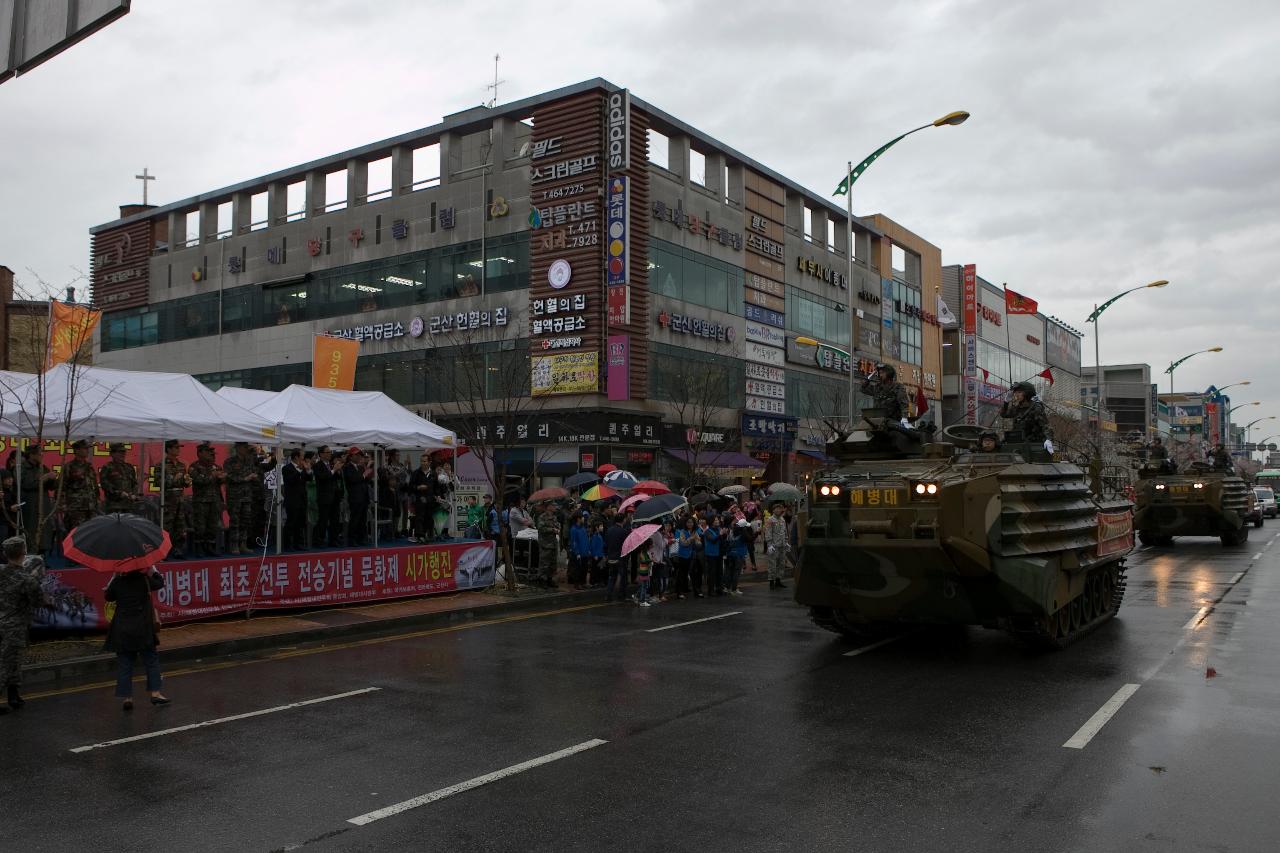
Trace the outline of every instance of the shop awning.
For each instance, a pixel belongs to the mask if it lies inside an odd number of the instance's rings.
[[[822,451],[818,450],[800,449],[796,453],[812,459],[824,465],[835,464],[839,461],[834,458],[829,456]]]
[[[757,476],[763,474],[767,464],[746,454],[735,451],[701,451],[694,455],[691,450],[683,448],[663,448],[666,454],[694,468],[722,476],[734,477]]]

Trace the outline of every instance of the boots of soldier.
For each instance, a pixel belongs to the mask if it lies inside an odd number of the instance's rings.
[[[25,700],[23,700],[19,694],[19,690],[17,685],[9,685],[7,692],[7,699],[9,707],[15,710],[19,709],[25,705]]]

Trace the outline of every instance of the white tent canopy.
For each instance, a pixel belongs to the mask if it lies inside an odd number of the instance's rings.
[[[281,442],[292,444],[329,445],[375,444],[387,447],[435,449],[455,447],[455,434],[409,411],[381,392],[344,391],[292,385],[280,393],[250,391],[246,389],[224,388],[217,393],[232,401],[246,401],[259,396],[261,401],[251,406],[252,412],[277,425]]]
[[[223,386],[216,391],[217,395],[243,408],[250,410],[275,398],[279,392],[228,386]]]
[[[0,434],[16,436],[55,435],[66,431],[70,436],[105,441],[135,441],[177,439],[262,443],[276,440],[274,423],[218,395],[188,374],[157,373],[60,364],[43,374],[43,394],[35,376],[4,394],[4,405],[0,415]]]

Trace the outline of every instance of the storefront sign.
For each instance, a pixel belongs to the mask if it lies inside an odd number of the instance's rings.
[[[756,414],[742,414],[741,419],[741,430],[744,436],[770,438],[794,436],[797,432],[797,422],[795,418],[761,416]]]
[[[572,276],[572,267],[568,260],[564,259],[557,259],[551,263],[548,269],[547,278],[550,287],[557,290],[562,289],[570,283]]]
[[[542,249],[548,251],[597,246],[600,241],[600,235],[597,230],[598,220],[592,219],[552,231],[544,231],[538,235],[538,245]]]
[[[780,313],[785,312],[785,300],[767,294],[756,290],[746,289],[744,293],[745,302],[772,310]]]
[[[533,143],[531,154],[531,160],[537,160],[549,156],[555,156],[561,154],[561,147],[562,137],[557,136],[545,140],[541,140]]]
[[[968,264],[963,266],[963,331],[971,334],[977,332],[977,288],[976,265]]]
[[[782,367],[785,362],[785,355],[784,350],[748,341],[746,341],[744,355],[747,360],[768,365]]]
[[[571,296],[535,298],[531,304],[534,317],[546,315],[565,314],[577,311],[585,311],[587,306],[587,298],[585,294],[575,294]]]
[[[780,244],[754,233],[748,233],[746,241],[746,246],[764,255],[782,261],[785,257],[784,247]]]
[[[781,384],[751,379],[747,379],[745,389],[747,394],[779,400],[785,400],[785,386]]]
[[[741,234],[727,230],[693,214],[685,214],[682,203],[678,200],[674,208],[661,201],[654,201],[652,208],[653,219],[669,222],[678,229],[702,236],[708,240],[740,251],[743,245],[743,238]]]
[[[630,146],[630,103],[628,89],[609,93],[607,100],[606,127],[606,138],[609,172],[626,171],[630,166],[629,152]]]
[[[906,316],[915,318],[925,323],[936,326],[940,325],[937,315],[931,312],[928,312],[917,306],[909,304],[904,304],[899,300],[895,300],[894,305],[897,312]]]
[[[595,154],[588,154],[572,158],[554,163],[537,166],[532,171],[530,180],[531,184],[543,183],[548,181],[568,179],[591,172],[598,168],[600,158]]]
[[[609,400],[630,400],[629,376],[630,372],[630,337],[625,335],[610,335],[607,340],[607,392]]]
[[[770,414],[781,415],[785,415],[785,404],[782,400],[748,395],[745,399],[745,403],[744,407],[747,411]]]
[[[743,365],[746,378],[770,382],[780,383],[784,382],[785,373],[783,369],[760,364],[747,362]]]
[[[746,339],[752,341],[777,347],[784,347],[786,343],[786,334],[773,326],[751,321],[746,321],[745,330]]]
[[[882,301],[881,296],[872,292],[866,291],[865,289],[858,292],[858,296],[860,300],[875,305],[880,305]]]
[[[544,339],[540,342],[541,348],[545,350],[554,349],[572,349],[581,347],[584,340],[580,337],[562,337],[560,338],[548,338]]]
[[[595,393],[599,386],[599,352],[573,352],[547,355],[531,355],[531,396],[541,396],[565,394]]]
[[[831,285],[840,287],[842,289],[847,289],[849,283],[845,274],[832,267],[802,256],[797,257],[797,266],[800,272],[819,279]]]
[[[976,381],[972,378],[966,378],[964,382],[965,394],[964,392],[965,423],[969,425],[976,425],[977,407],[977,394]]]
[[[733,342],[736,337],[736,329],[732,326],[724,325],[708,320],[663,311],[658,314],[657,321],[658,325],[671,331],[692,335],[718,341]]]
[[[388,322],[384,323],[352,327],[338,330],[332,330],[325,333],[330,336],[350,339],[358,341],[371,340],[386,340],[403,337],[405,333],[404,325],[400,322]]]
[[[455,314],[431,316],[426,325],[430,334],[458,331],[470,331],[491,326],[500,327],[508,324],[508,312],[506,307],[497,307],[492,313],[487,310],[481,311],[459,312]],[[411,322],[410,329],[412,334],[413,323]],[[420,318],[413,318],[420,322]]]
[[[534,229],[547,229],[577,223],[595,218],[599,212],[595,201],[577,201],[534,209],[530,216],[530,223]]]
[[[1045,354],[1048,366],[1061,368],[1078,375],[1080,371],[1081,361],[1081,337],[1053,321],[1047,321]]]
[[[576,445],[610,444],[655,447],[662,445],[660,418],[650,415],[622,415],[600,412],[574,410],[562,412],[548,411],[525,412],[517,423],[511,424],[502,418],[491,418],[475,427],[476,441],[490,441],[523,446],[536,445]],[[584,470],[595,467],[585,458],[594,454],[584,453],[580,457]],[[441,418],[442,425],[449,426],[449,418]],[[507,435],[508,428],[513,435]]]
[[[1002,313],[992,308],[985,305],[980,305],[980,316],[985,322],[989,322],[998,327],[1003,325],[1003,317]]]
[[[611,287],[628,284],[628,277],[629,202],[628,197],[628,179],[624,176],[609,178],[606,202],[607,208],[606,285]],[[612,151],[612,137],[609,144]]]
[[[1039,346],[1041,344],[1041,340],[1038,338],[1028,334],[1025,336],[1028,343],[1030,343],[1035,346]]]
[[[881,336],[879,331],[876,327],[874,318],[868,321],[860,324],[858,346],[859,350],[869,353],[878,353],[881,343]]]
[[[530,331],[531,335],[558,334],[576,331],[584,331],[586,327],[586,317],[582,315],[566,315],[532,320]]]
[[[785,285],[781,282],[750,272],[745,275],[744,283],[746,287],[763,292],[778,298],[785,298]]]
[[[286,253],[283,247],[277,246],[266,249],[265,258],[268,264],[277,265],[285,263],[286,257]]]
[[[609,327],[623,327],[630,324],[630,290],[628,285],[608,287],[607,292],[607,322]]]
[[[744,315],[749,320],[763,323],[780,328],[785,328],[785,318],[783,314],[774,310],[756,305],[748,304],[744,304]]]

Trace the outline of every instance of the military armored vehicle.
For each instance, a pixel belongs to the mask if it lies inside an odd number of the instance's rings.
[[[1012,435],[992,453],[976,449],[980,429],[955,425],[942,432],[947,442],[885,420],[874,410],[863,411],[865,429],[827,447],[842,465],[811,482],[794,595],[818,625],[850,637],[873,637],[912,623],[972,625],[1003,629],[1038,646],[1059,648],[1116,615],[1125,589],[1124,558],[1133,548],[1132,507],[1127,501],[1101,502],[1090,493],[1084,470],[1073,464],[1055,461],[1038,445],[1027,445]]]
[[[1157,546],[1171,546],[1174,536],[1218,536],[1225,547],[1243,545],[1248,538],[1249,485],[1232,471],[1214,468],[1204,463],[1192,463],[1179,472],[1169,464],[1148,464],[1139,469],[1136,491],[1135,527],[1142,544]]]

